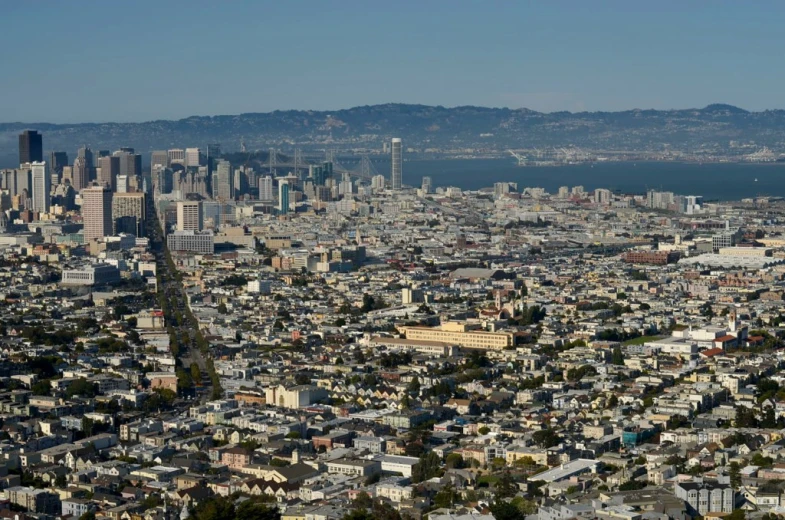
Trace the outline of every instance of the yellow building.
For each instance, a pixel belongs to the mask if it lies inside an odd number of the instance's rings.
[[[447,322],[437,328],[423,327],[400,327],[407,340],[440,342],[465,348],[491,350],[501,350],[514,346],[514,334],[510,332],[491,332],[476,330],[475,326],[464,322]]]

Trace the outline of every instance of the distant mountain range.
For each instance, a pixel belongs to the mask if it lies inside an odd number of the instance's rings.
[[[163,120],[138,123],[89,123],[67,124],[33,123],[0,123],[0,158],[16,156],[17,134],[27,128],[37,129],[44,134],[44,148],[72,152],[85,143],[95,149],[115,149],[121,146],[131,146],[145,154],[155,149],[192,146],[204,147],[209,143],[221,143],[224,150],[238,150],[242,139],[249,150],[263,150],[274,147],[291,150],[296,145],[308,149],[334,148],[338,149],[361,148],[380,149],[383,142],[394,136],[403,138],[406,146],[419,150],[477,148],[491,149],[577,146],[593,150],[657,151],[666,149],[723,153],[731,149],[731,141],[769,147],[777,151],[785,148],[785,110],[750,112],[730,105],[714,104],[701,109],[667,110],[632,110],[617,112],[543,113],[525,109],[491,108],[468,106],[449,108],[434,106],[399,104],[386,104],[333,111],[304,111],[294,110],[219,116],[195,116],[174,121]]]

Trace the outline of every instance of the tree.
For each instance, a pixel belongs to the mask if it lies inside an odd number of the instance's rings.
[[[223,497],[214,497],[200,503],[196,508],[193,516],[195,520],[225,520],[235,518],[235,508],[231,499]]]
[[[486,427],[488,426],[483,426],[478,429],[478,433],[481,435],[487,435],[489,432],[490,434],[490,428]]]
[[[417,483],[427,480],[437,475],[441,466],[441,460],[434,452],[430,452],[421,456],[419,462],[412,467],[412,482]]]
[[[549,448],[558,444],[561,442],[561,437],[551,428],[549,428],[544,430],[540,430],[533,433],[532,438],[534,442],[543,448]]]
[[[84,397],[93,397],[97,394],[97,390],[95,384],[83,378],[80,378],[70,384],[66,390],[66,396],[70,398],[78,395]]]
[[[357,496],[352,502],[352,509],[359,510],[367,510],[372,509],[373,505],[373,500],[367,492],[361,491]]]
[[[738,463],[734,461],[729,464],[728,474],[731,486],[735,489],[739,488],[741,484],[740,468]]]
[[[435,495],[434,500],[434,506],[437,508],[448,508],[452,507],[459,498],[459,496],[454,487],[448,485],[443,488]]]
[[[416,396],[417,395],[419,395],[421,389],[421,385],[417,376],[418,375],[414,375],[408,386],[408,391]]]
[[[241,503],[236,509],[234,517],[234,520],[280,520],[281,516],[278,510],[275,506],[271,506],[265,503],[260,499],[251,498]]]
[[[190,372],[191,378],[194,384],[201,384],[202,380],[202,374],[200,369],[197,363],[193,362],[190,366]]]
[[[449,453],[445,459],[445,467],[453,469],[460,469],[463,467],[464,463],[463,457],[457,453]]]
[[[528,515],[535,514],[538,510],[538,506],[536,502],[529,500],[519,496],[514,497],[510,503],[517,508],[522,515]]]
[[[94,512],[92,511],[88,511],[80,516],[78,520],[95,520],[96,516]]]
[[[226,314],[229,312],[225,303],[220,303],[217,308],[217,311],[221,314]]]
[[[621,346],[618,345],[613,348],[612,355],[612,364],[615,365],[620,365],[618,366],[624,365],[624,357],[622,351]]]
[[[495,520],[520,520],[521,516],[521,513],[517,507],[511,503],[499,500],[497,500],[489,506]]]
[[[509,470],[505,469],[501,476],[495,485],[495,493],[497,500],[514,496],[518,491],[519,489],[512,476]]]

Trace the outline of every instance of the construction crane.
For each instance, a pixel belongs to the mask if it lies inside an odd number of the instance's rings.
[[[507,150],[518,162],[518,166],[524,166],[527,162],[527,157],[517,153],[515,151],[511,150]]]

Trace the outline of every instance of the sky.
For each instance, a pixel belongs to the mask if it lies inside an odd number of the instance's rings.
[[[0,6],[0,122],[120,122],[293,109],[329,110],[392,102],[450,106],[469,105],[534,109],[541,111],[603,111],[702,107],[711,103],[728,103],[750,110],[785,108],[784,32],[785,1],[599,1],[595,0],[482,1],[444,0],[313,0],[269,1],[135,0],[128,2],[85,0],[70,2],[40,0],[33,2],[3,2]]]

